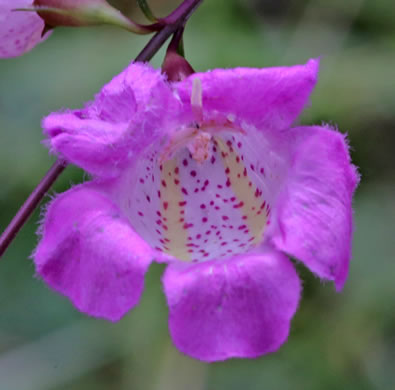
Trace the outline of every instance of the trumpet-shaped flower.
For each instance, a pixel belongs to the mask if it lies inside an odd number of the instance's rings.
[[[169,329],[175,345],[186,354],[205,361],[213,361],[236,357],[255,357],[276,350],[287,339],[291,320],[298,306],[301,288],[299,278],[288,256],[294,256],[322,279],[334,281],[337,289],[341,289],[346,279],[351,252],[352,218],[351,199],[359,178],[351,162],[345,137],[328,126],[290,127],[305,106],[316,82],[318,67],[317,60],[310,60],[306,65],[263,69],[240,68],[196,73],[179,82],[169,83],[161,73],[145,64],[133,63],[105,87],[85,109],[53,113],[43,120],[43,124],[50,148],[64,159],[81,167],[91,174],[93,179],[57,196],[48,207],[42,228],[42,237],[34,255],[38,273],[52,288],[67,296],[79,310],[90,315],[116,321],[137,304],[143,288],[144,275],[151,261],[169,263],[162,280],[169,307]]]
[[[40,42],[48,37],[51,32],[47,32],[42,38],[44,27],[44,21],[35,12],[15,11],[15,9],[22,8],[31,8],[33,4],[33,0],[0,0],[0,58],[16,57],[29,51]]]

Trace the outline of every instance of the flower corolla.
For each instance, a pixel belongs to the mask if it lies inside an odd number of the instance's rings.
[[[57,196],[48,207],[41,230],[42,238],[33,256],[38,273],[52,288],[68,297],[79,310],[90,315],[116,321],[138,303],[143,287],[144,274],[152,261],[169,263],[162,279],[169,308],[169,328],[174,343],[183,353],[205,361],[215,361],[235,357],[255,357],[277,350],[288,336],[291,320],[297,308],[301,291],[300,280],[289,256],[295,257],[320,278],[334,282],[339,291],[347,278],[351,253],[352,217],[351,200],[360,177],[351,163],[345,136],[328,126],[291,126],[307,103],[317,79],[318,60],[311,60],[305,65],[260,69],[219,69],[191,75],[184,80],[170,83],[161,72],[141,63],[133,63],[104,87],[94,100],[82,109],[53,113],[44,119],[43,125],[50,149],[67,161],[78,165],[92,175],[92,179]]]

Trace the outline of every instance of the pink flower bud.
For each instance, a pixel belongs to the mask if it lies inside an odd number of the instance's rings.
[[[134,29],[134,23],[124,16],[118,10],[111,6],[104,0],[34,0],[33,5],[39,15],[48,27],[67,26],[85,26],[103,24],[114,24],[130,30]]]
[[[49,36],[48,31],[58,26],[85,26],[105,24],[109,24],[118,26],[132,32],[140,34],[147,34],[158,30],[159,24],[148,26],[142,26],[125,17],[121,12],[111,6],[104,0],[0,0],[0,58],[17,57],[29,51],[36,45]]]
[[[42,36],[44,28],[44,21],[34,12],[14,11],[18,8],[27,8],[32,7],[33,0],[0,0],[0,58],[6,58],[19,56],[29,51],[35,46],[49,36],[48,33]]]

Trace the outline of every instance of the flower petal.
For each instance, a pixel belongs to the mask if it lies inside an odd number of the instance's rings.
[[[165,291],[170,310],[169,326],[174,343],[184,353],[204,361],[212,361],[223,360],[234,357],[256,357],[276,350],[287,339],[291,319],[296,310],[300,293],[300,281],[292,264],[282,253],[269,250],[265,253],[234,258],[225,262],[209,262],[187,267],[174,264],[169,265],[163,279]]]
[[[93,174],[106,177],[117,175],[124,166],[137,156],[139,152],[154,141],[159,135],[163,136],[165,127],[166,113],[175,109],[179,104],[160,72],[145,64],[133,63],[105,86],[92,102],[83,109],[50,114],[43,122],[44,131],[49,138],[49,143],[52,150],[60,154],[68,161],[80,166],[84,169]]]
[[[314,272],[323,278],[335,281],[338,291],[342,288],[347,276],[349,263],[351,255],[352,213],[351,203],[353,193],[359,181],[359,177],[355,168],[351,163],[347,144],[344,135],[329,128],[317,127],[300,127],[291,130],[295,135],[293,162],[286,187],[280,198],[277,211],[280,231],[273,239],[278,249],[282,250],[299,259]]]
[[[270,129],[279,130],[288,128],[300,113],[306,104],[310,94],[317,80],[318,60],[310,60],[307,64],[288,67],[278,67],[259,69],[249,68],[219,69],[203,73],[194,74],[183,82],[176,84],[181,98],[186,103],[190,103],[192,88],[192,79],[197,78],[201,79],[203,94],[203,111],[217,111],[223,114],[234,116],[241,121],[245,121],[261,130]]]
[[[19,11],[13,11],[14,9],[21,8],[27,8],[32,7],[33,0],[0,0],[0,58],[6,58],[19,56],[30,50],[36,45],[46,39],[51,33],[46,33],[44,38],[40,37],[44,28],[44,22],[35,12]]]
[[[96,174],[102,176],[115,176],[119,171],[125,159],[126,147],[120,145],[125,136],[128,127],[127,123],[116,124],[94,119],[84,119],[78,118],[75,112],[67,112],[63,113],[51,113],[42,123],[44,130],[50,138],[49,145],[52,151],[60,155],[67,161],[75,164],[92,174]]]
[[[50,205],[46,214],[43,226],[43,236],[33,256],[38,274],[54,289],[68,297],[79,310],[93,316],[105,318],[114,321],[118,320],[131,308],[137,304],[143,288],[144,276],[152,257],[152,251],[148,246],[132,229],[126,219],[121,216],[118,208],[101,192],[98,185],[86,184],[76,187],[58,196]]]

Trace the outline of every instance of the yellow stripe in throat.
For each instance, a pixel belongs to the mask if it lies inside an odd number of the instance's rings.
[[[160,186],[161,200],[161,213],[162,229],[164,240],[164,249],[163,251],[183,261],[190,261],[191,257],[187,245],[188,231],[187,224],[185,220],[185,210],[186,204],[181,189],[179,171],[176,159],[172,159],[164,162],[161,168],[161,182]]]
[[[267,224],[267,210],[268,206],[262,197],[260,191],[249,178],[247,170],[243,161],[236,153],[233,145],[229,144],[225,144],[223,140],[218,137],[214,137],[218,145],[225,170],[228,180],[228,184],[232,189],[237,198],[236,207],[238,207],[249,230],[249,233],[254,240],[250,240],[252,245],[257,245],[262,242],[263,234]]]

